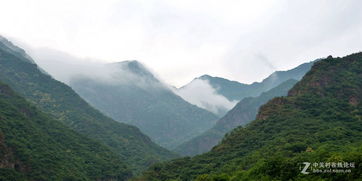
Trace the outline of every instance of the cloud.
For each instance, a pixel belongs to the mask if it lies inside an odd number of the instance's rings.
[[[113,71],[103,63],[95,60],[85,59],[76,57],[61,51],[56,50],[48,48],[42,48],[32,49],[27,46],[26,49],[27,53],[33,58],[38,65],[56,79],[65,83],[68,83],[75,77],[85,76],[101,80],[110,80],[112,76],[111,76]]]
[[[186,86],[179,89],[175,90],[176,95],[177,94],[185,100],[192,104],[196,105],[209,111],[221,116],[231,109],[236,105],[237,101],[230,101],[222,95],[218,94],[216,90],[211,86],[207,80],[198,79],[194,79],[193,81]]]
[[[232,108],[238,102],[234,101],[230,101],[222,95],[218,94],[216,90],[211,86],[207,80],[196,79],[186,86],[181,89],[177,89],[165,83],[156,76],[157,75],[139,62],[135,61],[140,67],[140,69],[135,71],[130,70],[127,65],[133,61],[126,61],[115,63],[105,63],[101,61],[93,59],[86,59],[77,57],[57,50],[46,48],[33,48],[21,42],[17,42],[15,43],[26,49],[26,51],[34,60],[37,64],[54,78],[67,84],[72,84],[72,81],[76,81],[83,78],[95,80],[100,84],[121,85],[128,85],[137,86],[146,90],[152,86],[153,90],[159,88],[165,88],[171,90],[188,102],[210,111],[218,115],[222,115]]]
[[[362,13],[359,9],[362,5],[361,1],[352,0],[336,1],[325,1],[247,0],[243,1],[227,0],[223,1],[211,0],[175,0],[171,1],[163,0],[109,0],[105,1],[91,0],[79,0],[75,1],[67,0],[12,0],[2,2],[0,8],[0,33],[8,37],[15,37],[35,47],[47,47],[69,53],[77,57],[94,59],[106,62],[114,62],[122,60],[141,60],[150,68],[156,70],[165,81],[179,87],[195,77],[206,74],[223,77],[245,83],[259,81],[276,69],[281,70],[289,69],[305,62],[329,55],[341,56],[362,50]]]
[[[56,79],[69,85],[73,81],[77,81],[77,79],[91,79],[96,81],[101,84],[118,85],[131,85],[146,89],[151,88],[155,89],[158,88],[163,88],[168,87],[162,83],[164,82],[159,81],[153,72],[149,70],[140,63],[136,61],[125,61],[114,63],[105,63],[99,60],[79,58],[61,51],[47,48],[32,48],[23,44],[27,52],[39,66]],[[140,69],[133,71],[127,66],[132,62],[136,63]]]

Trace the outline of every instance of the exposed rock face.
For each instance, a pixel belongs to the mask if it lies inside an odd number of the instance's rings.
[[[357,106],[359,103],[360,102],[358,98],[354,96],[352,96],[349,100],[349,104],[354,105],[352,106]]]
[[[282,97],[278,97],[269,101],[268,104],[263,105],[260,109],[258,114],[256,118],[258,120],[265,120],[269,118],[269,114],[273,113],[273,109],[275,109],[275,108],[283,105],[287,103],[287,100]]]

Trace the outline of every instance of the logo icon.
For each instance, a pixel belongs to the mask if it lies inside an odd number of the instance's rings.
[[[307,162],[303,162],[304,166],[305,165],[301,172],[303,174],[309,174],[309,172],[307,172],[308,168],[310,167],[311,163]]]

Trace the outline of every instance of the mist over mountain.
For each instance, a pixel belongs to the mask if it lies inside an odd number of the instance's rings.
[[[35,61],[38,66],[44,69],[55,79],[64,83],[68,84],[74,76],[84,76],[100,79],[103,81],[107,81],[112,79],[112,72],[114,72],[111,67],[107,67],[105,63],[102,63],[95,59],[79,58],[64,52],[49,48],[34,48],[28,45],[24,45],[24,48],[28,53]]]
[[[211,128],[219,117],[205,110],[191,104],[185,101],[179,96],[175,94],[174,88],[162,81],[157,75],[144,65],[138,61],[134,60],[107,64],[99,62],[95,60],[90,61],[72,56],[63,52],[45,48],[35,49],[28,47],[28,49],[38,64],[42,66],[55,78],[71,86],[83,98],[93,106],[100,110],[105,114],[116,120],[137,126],[157,143],[168,148],[173,148]],[[208,99],[214,99],[215,94],[202,94],[208,96]],[[232,109],[233,104],[227,108]]]
[[[290,70],[282,71],[277,71],[270,75],[261,82],[257,82],[250,84],[244,84],[236,81],[232,81],[224,78],[218,77],[213,77],[209,75],[204,75],[194,79],[189,83],[179,89],[175,90],[176,93],[189,102],[200,107],[210,111],[222,117],[223,116],[236,105],[236,103],[246,97],[253,97],[258,96],[262,93],[268,91],[273,88],[290,79],[299,80],[308,72],[315,61],[302,64]]]
[[[92,105],[114,119],[118,121],[137,126],[143,132],[149,136],[157,143],[167,148],[171,149],[184,142],[200,134],[214,125],[218,117],[211,113],[187,102],[173,92],[170,87],[160,81],[143,65],[137,61],[127,61],[123,62],[115,63],[105,65],[115,71],[111,73],[112,82],[106,82],[100,79],[84,76],[74,76],[69,85],[86,100]]]
[[[196,78],[188,84],[178,89],[172,87],[163,82],[152,72],[138,61],[128,61],[106,64],[95,61],[88,61],[74,57],[65,53],[49,49],[40,49],[31,51],[32,56],[37,57],[37,62],[45,67],[51,75],[68,84],[92,105],[114,119],[123,122],[130,124],[135,125],[152,138],[156,142],[168,148],[173,149],[178,145],[186,142],[202,133],[212,127],[216,120],[224,115],[235,106],[237,102],[246,97],[256,96],[277,86],[284,81],[291,79],[299,80],[311,67],[312,62],[303,64],[291,70],[285,71],[277,71],[262,81],[251,84],[243,84],[236,81],[231,81],[223,78],[206,75]],[[190,107],[189,110],[202,108],[211,112],[217,116],[212,117],[209,113],[203,111],[186,116],[188,111],[177,111],[181,107]],[[178,96],[190,103],[199,107],[185,106],[181,106],[183,101]],[[172,124],[169,121],[174,122],[190,122],[184,125]],[[165,131],[160,130],[170,130],[173,134],[170,135]],[[183,127],[192,127],[182,131]],[[204,115],[208,114],[209,116],[204,117],[196,114]],[[180,127],[170,129],[171,126]],[[204,120],[215,120],[205,122]],[[176,104],[173,100],[178,100]],[[200,121],[200,125],[196,124]]]
[[[19,94],[35,105],[40,110],[51,115],[53,119],[58,121],[80,134],[86,137],[93,139],[106,146],[120,157],[126,163],[133,172],[138,172],[153,163],[171,158],[178,156],[177,155],[159,146],[153,142],[136,127],[115,121],[108,117],[92,107],[77,94],[68,86],[54,79],[50,76],[40,71],[37,65],[27,60],[27,56],[22,56],[21,52],[17,51],[10,51],[4,43],[0,42],[0,80],[8,85]],[[67,70],[66,68],[59,71]]]
[[[175,89],[175,93],[182,97],[184,99],[192,104],[197,105],[197,106],[205,109],[219,116],[222,116],[233,107],[236,105],[237,101],[231,101],[222,95],[218,93],[216,88],[212,87],[208,80],[196,78],[191,82],[185,86],[179,89]]]

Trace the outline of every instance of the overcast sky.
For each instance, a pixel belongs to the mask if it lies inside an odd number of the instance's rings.
[[[45,47],[62,51],[81,58],[97,59],[98,61],[111,62],[136,59],[144,63],[160,76],[163,80],[176,86],[180,86],[203,74],[219,76],[246,83],[259,81],[274,71],[289,69],[305,62],[329,55],[342,56],[362,50],[362,1],[336,0],[306,0],[300,1],[244,0],[115,0],[0,0],[0,33],[8,38],[15,39],[33,47]]]

